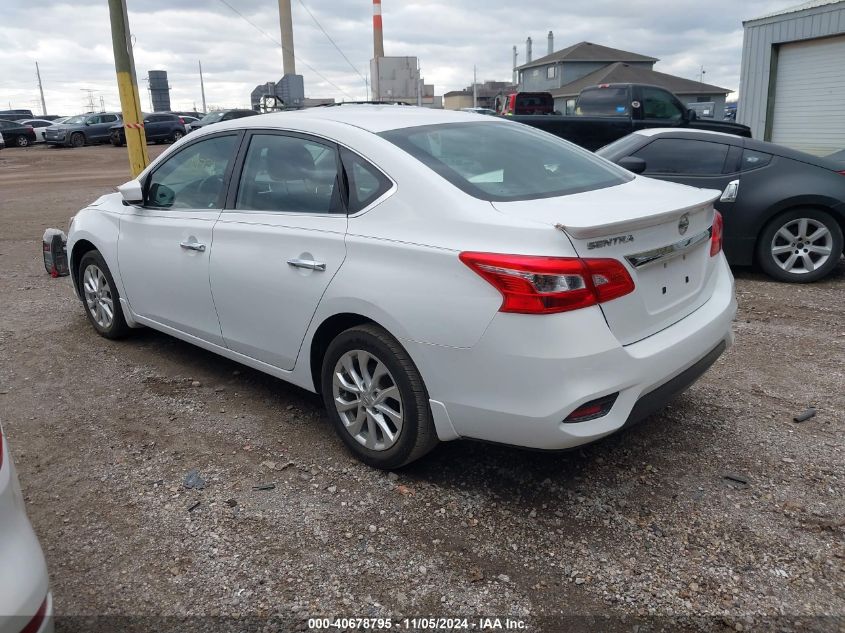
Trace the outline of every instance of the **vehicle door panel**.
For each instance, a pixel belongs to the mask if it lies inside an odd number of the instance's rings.
[[[133,312],[140,316],[222,346],[223,341],[209,283],[209,262],[213,249],[213,228],[222,207],[239,137],[236,132],[208,137],[186,146],[158,167],[145,184],[145,207],[133,207],[122,217],[118,249],[118,261],[127,297]]]
[[[294,368],[303,338],[324,291],[344,261],[347,220],[340,195],[337,149],[332,145],[300,135],[256,131],[248,135],[237,170],[241,174],[238,186],[230,188],[229,201],[214,228],[214,253],[210,269],[212,293],[220,320],[223,338],[230,349],[285,370]]]

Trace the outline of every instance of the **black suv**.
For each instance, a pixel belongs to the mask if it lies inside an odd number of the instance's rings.
[[[162,142],[170,141],[175,142],[182,138],[186,133],[186,128],[182,119],[177,114],[163,113],[144,114],[143,124],[147,141]],[[110,130],[110,140],[115,147],[123,146],[126,142],[123,123],[112,126]]]

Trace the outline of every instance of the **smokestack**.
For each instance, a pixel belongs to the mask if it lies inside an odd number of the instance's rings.
[[[374,58],[384,57],[383,28],[381,10],[381,0],[373,0],[373,30],[374,52]]]
[[[518,56],[517,47],[515,44],[513,47],[513,75],[512,82],[515,86],[518,82],[518,71],[516,70],[518,65]]]
[[[548,33],[547,39],[548,43],[547,50],[547,55],[551,55],[554,51],[554,36],[552,31],[550,30]]]
[[[295,64],[291,4],[290,0],[279,0],[279,10],[281,33],[281,41],[283,49],[283,75],[296,75]]]
[[[526,41],[526,63],[530,63],[532,60],[532,38],[529,36]]]

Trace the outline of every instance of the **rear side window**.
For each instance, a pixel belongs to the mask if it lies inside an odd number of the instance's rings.
[[[342,211],[342,204],[337,182],[337,154],[334,147],[299,137],[265,134],[254,134],[251,139],[244,163],[235,206],[239,210],[304,213],[336,213]]]
[[[763,167],[769,164],[772,159],[772,155],[765,153],[746,149],[743,152],[741,163],[741,170],[746,171]]]
[[[721,175],[729,149],[728,145],[717,143],[685,139],[676,139],[664,138],[655,140],[632,155],[644,159],[647,165],[645,174],[713,175]]]
[[[117,117],[114,115],[101,115],[100,122],[103,123],[112,123],[117,121]]]
[[[391,181],[373,165],[361,157],[345,148],[341,148],[341,156],[348,184],[349,195],[348,206],[349,213],[355,213],[365,208],[389,190],[392,185]]]
[[[610,87],[606,88],[594,88],[584,90],[577,99],[575,113],[579,115],[594,116],[625,116],[630,113],[629,104],[628,89],[624,87]]]
[[[584,149],[528,126],[502,121],[447,124],[414,127],[381,132],[381,136],[405,151],[467,194],[487,201],[512,201],[554,197],[619,185],[632,179],[633,175],[600,159]]]

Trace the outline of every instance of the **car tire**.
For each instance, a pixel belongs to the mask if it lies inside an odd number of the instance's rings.
[[[438,441],[428,400],[428,394],[420,374],[410,357],[398,341],[382,328],[373,324],[352,327],[338,335],[329,345],[322,362],[321,381],[323,400],[336,431],[348,448],[363,462],[373,467],[387,470],[399,468],[419,459],[435,447]]]
[[[85,144],[85,136],[80,132],[76,132],[71,135],[69,140],[70,146],[76,148],[83,147]]]
[[[129,328],[125,320],[120,302],[120,298],[114,280],[106,263],[99,251],[93,250],[84,254],[80,261],[78,269],[78,287],[84,309],[89,320],[97,333],[108,339],[118,339],[123,338],[129,333]],[[106,318],[111,310],[111,318]]]
[[[178,142],[181,138],[185,137],[183,132],[179,130],[175,130],[172,134],[171,136],[171,140],[173,143]]]
[[[816,281],[828,275],[838,264],[843,251],[843,235],[841,227],[832,215],[822,209],[793,209],[780,214],[771,220],[762,231],[757,246],[757,261],[764,272],[778,281],[793,283],[808,283]]]
[[[28,147],[31,143],[28,137],[23,135],[16,136],[15,142],[16,146],[21,147]]]
[[[122,140],[119,135],[112,135],[111,138],[111,144],[115,147],[122,147],[124,144],[123,138]]]

